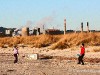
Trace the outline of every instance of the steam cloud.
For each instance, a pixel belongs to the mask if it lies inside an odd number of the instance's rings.
[[[45,17],[41,19],[41,20],[36,23],[37,27],[39,27],[41,30],[42,33],[43,29],[43,25],[45,30],[46,28],[47,30],[48,25],[52,24],[50,23],[53,22],[54,18],[53,16],[47,16],[49,17]]]

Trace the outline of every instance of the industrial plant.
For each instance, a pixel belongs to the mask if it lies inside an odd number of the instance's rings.
[[[88,33],[88,32],[100,32],[100,31],[97,31],[97,30],[91,30],[89,29],[89,22],[88,21],[86,26],[88,27],[86,28],[87,30],[86,31],[83,30],[83,28],[84,26],[83,26],[83,22],[81,23],[80,30],[76,31],[76,30],[69,30],[65,28],[67,27],[67,24],[66,24],[66,19],[64,19],[64,30],[59,30],[59,29],[52,28],[52,29],[44,29],[44,27],[43,27],[43,32],[41,32],[41,28],[36,27],[30,30],[29,27],[24,27],[20,29],[17,29],[17,28],[5,28],[5,27],[0,27],[0,37],[7,37],[8,36],[8,37],[11,37],[11,36],[31,36],[31,35],[41,35],[41,34],[59,35],[59,34],[64,34],[64,35],[68,33],[82,33],[82,32],[87,32]],[[44,26],[44,25],[43,26]]]

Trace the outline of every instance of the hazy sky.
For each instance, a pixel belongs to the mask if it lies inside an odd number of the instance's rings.
[[[88,21],[90,24],[90,29],[95,29],[100,30],[100,0],[0,0],[0,26],[7,27],[16,27],[21,28],[19,27],[26,26],[35,27],[39,26],[39,27],[44,25],[47,28],[53,28],[63,29],[63,22],[65,17],[67,21],[67,29],[71,29],[78,30],[80,29],[80,25],[82,21],[84,24],[84,29],[86,29],[86,22]]]

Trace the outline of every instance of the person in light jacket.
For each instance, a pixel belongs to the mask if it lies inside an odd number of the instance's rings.
[[[14,56],[15,58],[14,63],[17,63],[18,61],[18,56],[19,54],[17,45],[16,47],[15,45],[13,49],[14,51]]]

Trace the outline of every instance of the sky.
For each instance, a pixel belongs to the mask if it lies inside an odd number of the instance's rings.
[[[81,24],[82,21],[84,25],[84,30],[86,30],[86,23],[89,22],[90,29],[99,30],[100,30],[100,0],[0,0],[0,26],[5,27],[11,28],[13,27],[20,28],[25,26],[29,26],[30,28],[37,27],[43,27],[43,24],[45,28],[54,28],[62,30],[64,29],[64,19],[66,19],[67,23],[67,30],[73,29],[74,30],[80,30]]]

